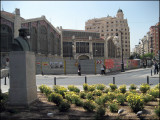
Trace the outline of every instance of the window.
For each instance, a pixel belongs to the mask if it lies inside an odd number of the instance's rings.
[[[104,43],[94,43],[92,44],[93,46],[93,56],[96,57],[103,57],[104,55]]]
[[[73,56],[72,51],[72,42],[63,42],[63,57],[72,57]]]
[[[76,42],[76,53],[89,53],[89,43],[87,42]]]

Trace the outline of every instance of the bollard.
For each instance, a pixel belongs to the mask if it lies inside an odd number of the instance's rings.
[[[56,77],[54,77],[54,85],[56,85]]]
[[[113,84],[115,84],[115,77],[113,77]]]
[[[147,76],[147,84],[149,84],[149,76]]]
[[[6,83],[6,76],[5,79],[4,85],[8,85]]]
[[[85,75],[85,82],[87,85],[87,77]]]
[[[151,77],[152,75],[152,68],[151,70]]]

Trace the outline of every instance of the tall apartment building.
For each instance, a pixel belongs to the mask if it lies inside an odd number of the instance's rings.
[[[114,36],[118,35],[119,41],[118,41],[120,44],[122,40],[123,50],[123,54],[125,58],[128,58],[130,55],[130,33],[128,24],[127,19],[124,19],[124,15],[122,10],[120,9],[119,9],[116,15],[116,17],[107,16],[107,17],[100,18],[96,18],[88,20],[85,24],[85,29],[86,31],[95,32],[99,32],[101,37],[106,38],[108,38],[110,36]]]
[[[160,22],[158,22],[155,26],[151,26],[150,28],[150,32],[153,44],[153,52],[155,56],[158,56],[158,52],[160,48],[159,43],[160,45],[160,38],[159,40],[160,30]]]

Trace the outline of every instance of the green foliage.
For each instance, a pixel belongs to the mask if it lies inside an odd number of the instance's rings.
[[[159,89],[160,91],[160,83],[156,85],[155,88],[155,89]]]
[[[130,92],[132,90],[136,90],[137,86],[135,84],[131,84],[129,88]]]
[[[81,91],[79,95],[80,95],[80,98],[86,99],[86,93],[82,91]]]
[[[157,116],[160,117],[160,106],[157,107],[156,106],[154,111]]]
[[[131,95],[127,96],[127,100],[129,105],[134,112],[137,112],[143,109],[144,107],[144,102],[141,96],[136,94],[129,94]]]
[[[84,83],[86,84],[83,84],[83,89],[84,91],[88,91],[88,86],[89,88],[88,84]]]
[[[96,106],[94,102],[95,101],[89,100],[87,100],[87,101],[83,103],[83,107],[86,111],[91,112],[96,108]]]
[[[94,100],[94,96],[92,92],[88,92],[86,98],[89,100]]]
[[[112,103],[109,103],[109,110],[112,112],[118,112],[118,103],[114,102],[110,102]]]
[[[142,98],[145,103],[147,103],[152,100],[153,100],[153,96],[148,94],[147,94],[142,97]]]
[[[115,91],[117,89],[117,85],[111,83],[109,84],[111,91]]]
[[[60,104],[58,107],[59,111],[61,112],[65,112],[69,110],[70,108],[70,103],[66,100],[64,99]]]
[[[119,88],[120,92],[124,94],[126,91],[126,85],[121,85]]]
[[[139,57],[142,59],[144,58],[145,59],[153,59],[154,55],[154,53],[146,53],[146,55],[145,53],[143,57],[143,55]]]
[[[94,85],[89,85],[88,87],[88,91],[92,91],[91,92],[95,90],[96,86]]]
[[[144,84],[144,83],[140,86],[140,90],[142,93],[146,93],[150,88],[151,87],[147,84]]]
[[[64,98],[66,91],[67,93],[67,89],[65,87],[57,86],[59,85],[54,85],[53,88],[54,92],[58,93],[62,95]]]
[[[96,97],[95,102],[99,105],[105,105],[105,104],[109,99],[108,95],[106,94],[104,94],[101,96]]]
[[[69,91],[72,91],[77,93],[81,92],[79,91],[81,90],[73,85],[69,85],[68,88]]]
[[[79,95],[78,95],[71,91],[72,92],[69,92],[65,93],[65,98],[73,104],[76,104],[78,106],[82,106],[83,104],[82,100],[80,99]]]
[[[93,93],[93,95],[97,96],[101,96],[102,95],[102,91],[100,90],[94,90]]]
[[[102,118],[105,114],[106,110],[104,106],[98,106],[96,109],[96,119],[101,119],[101,116]]]
[[[152,95],[154,98],[160,98],[160,93],[159,92],[160,90],[158,89],[153,89],[155,88],[151,89],[148,91],[148,94]]]
[[[53,102],[57,105],[61,105],[60,104],[63,100],[63,99],[62,95],[61,95],[57,93],[51,93],[48,97],[48,101]]]
[[[46,85],[41,85],[40,87],[39,85],[40,92],[45,94],[47,96],[52,93],[52,89]]]
[[[103,84],[97,84],[96,86],[97,90],[99,90],[103,91],[104,90],[106,86]]]
[[[134,59],[137,58],[135,59],[140,59],[140,55],[139,54],[134,52],[129,58],[130,59]]]
[[[113,92],[108,92],[108,94],[107,94],[109,99],[112,100],[114,100],[116,98],[116,94]]]
[[[105,88],[103,91],[104,93],[108,93],[109,92],[109,88]]]
[[[125,95],[123,94],[118,94],[116,98],[118,103],[121,105],[123,105],[125,101]]]

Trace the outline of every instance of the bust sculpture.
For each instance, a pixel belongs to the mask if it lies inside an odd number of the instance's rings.
[[[30,44],[29,46],[27,35],[28,37],[29,33],[28,31],[30,31],[26,28],[20,28],[19,31],[19,37],[15,38],[14,39],[13,43],[12,44],[12,51],[30,51]]]

